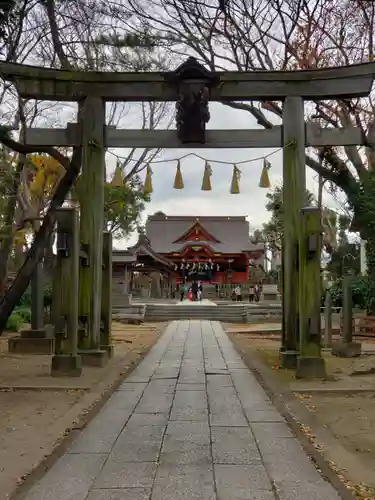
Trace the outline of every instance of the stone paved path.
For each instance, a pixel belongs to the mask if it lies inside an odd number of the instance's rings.
[[[145,359],[114,394],[99,414],[81,433],[71,448],[29,492],[25,500],[298,500],[340,500],[339,496],[330,484],[323,480],[280,415],[234,349],[219,323],[206,321],[181,321],[171,323],[164,334]]]

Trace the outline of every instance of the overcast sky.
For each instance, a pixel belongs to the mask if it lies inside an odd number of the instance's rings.
[[[185,187],[182,191],[173,189],[173,185],[177,161],[167,162],[168,159],[179,157],[195,150],[172,149],[163,151],[158,159],[165,159],[165,162],[153,164],[153,191],[151,201],[148,205],[144,217],[160,210],[169,215],[221,215],[225,216],[246,215],[250,223],[251,230],[261,227],[263,222],[268,221],[269,215],[265,208],[266,194],[269,190],[258,187],[263,161],[259,160],[239,165],[241,171],[240,194],[234,195],[229,193],[232,174],[232,166],[216,163],[215,160],[222,160],[235,163],[241,161],[261,157],[276,150],[248,149],[202,149],[194,151],[210,161],[213,172],[211,179],[212,191],[207,192],[201,191],[201,185],[205,161],[192,157],[181,160],[181,168]],[[207,128],[216,129],[235,129],[260,128],[253,117],[246,111],[235,110],[217,103],[210,103],[211,118]],[[282,182],[282,152],[278,151],[267,159],[273,164],[269,172],[272,187]],[[307,187],[317,196],[317,184],[315,172],[307,168]],[[107,154],[107,170],[109,174],[113,171],[117,159],[111,154]],[[129,241],[116,241],[114,245],[118,248],[123,248],[135,242],[137,235],[132,235]],[[121,128],[126,126],[131,116],[131,128],[138,128],[134,123],[135,113],[131,113],[121,124]],[[337,204],[329,195],[325,194],[324,203],[337,208]],[[126,150],[112,150],[123,158],[127,154]]]
[[[282,151],[270,149],[203,149],[198,150],[188,149],[173,149],[161,151],[157,159],[159,163],[152,163],[153,175],[153,192],[149,203],[143,216],[143,221],[151,214],[161,210],[168,215],[191,215],[195,216],[212,215],[232,216],[237,215],[247,215],[251,231],[261,227],[269,218],[269,213],[265,210],[266,195],[269,190],[258,187],[263,161],[262,159],[238,165],[241,171],[240,194],[234,195],[229,193],[233,166],[216,163],[220,161],[237,162],[259,158],[275,151],[268,159],[272,166],[269,172],[271,187],[282,183]],[[208,129],[262,129],[248,112],[234,109],[217,103],[210,103],[211,118],[208,124]],[[212,191],[201,191],[201,186],[205,161],[191,156],[181,161],[181,167],[185,188],[181,190],[172,189],[178,161],[167,161],[171,159],[179,158],[193,151],[209,161],[213,171],[211,179]],[[52,107],[46,102],[48,120],[38,119],[38,126],[54,125],[65,126],[67,122],[76,120],[76,105],[63,105]],[[124,129],[129,128],[134,129],[141,128],[141,109],[139,103],[126,104],[127,111],[116,127]],[[113,173],[117,159],[113,152],[121,158],[126,158],[130,151],[125,149],[113,149],[106,156],[107,173],[110,178]],[[317,174],[306,166],[307,188],[317,196],[318,191]],[[339,196],[339,203],[333,199],[328,192],[323,191],[323,204],[341,212],[343,196]],[[115,248],[125,248],[136,241],[138,234],[133,234],[126,240],[118,240],[114,242]],[[269,114],[268,118],[276,124],[274,115]],[[107,115],[112,104],[109,103],[107,107]],[[167,128],[162,123],[159,128]],[[145,170],[140,174],[144,178]],[[175,104],[171,103],[171,111]],[[176,128],[173,120],[172,128]],[[308,153],[313,153],[312,148]]]

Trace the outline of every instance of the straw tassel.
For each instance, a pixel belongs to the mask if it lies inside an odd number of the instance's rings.
[[[177,168],[176,172],[175,177],[173,188],[176,189],[184,189],[184,185],[181,171],[180,160],[178,160]]]
[[[144,193],[149,194],[153,192],[152,181],[152,170],[149,164],[148,164],[146,168],[146,175],[144,183]]]
[[[239,182],[241,172],[240,171],[236,165],[233,166],[232,182],[231,180],[230,194],[238,194],[240,193]]]
[[[265,158],[264,161],[262,170],[259,183],[259,187],[264,188],[268,188],[271,186],[269,178],[268,171],[271,166],[271,165]]]
[[[204,173],[203,177],[201,190],[205,191],[209,191],[212,190],[211,181],[212,170],[208,162],[206,160],[205,164]]]
[[[115,187],[119,187],[123,186],[124,182],[123,176],[122,173],[119,163],[117,163],[116,166],[114,174],[111,182],[111,186]]]

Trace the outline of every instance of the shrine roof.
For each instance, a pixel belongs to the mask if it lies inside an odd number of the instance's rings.
[[[186,247],[186,241],[178,241],[192,226],[198,222],[202,227],[208,233],[217,239],[219,243],[209,241],[205,242],[217,253],[238,253],[250,251],[264,251],[264,244],[256,244],[251,241],[249,235],[249,223],[245,216],[235,216],[231,217],[219,216],[169,216],[161,213],[157,213],[148,217],[146,224],[146,234],[152,248],[155,252],[163,254],[179,252]],[[197,244],[194,240],[190,240],[192,244]],[[204,241],[199,241],[200,245],[204,244]]]
[[[148,237],[144,234],[140,234],[137,243],[131,247],[128,248],[128,252],[132,252],[137,255],[148,255],[152,259],[157,262],[167,267],[172,268],[174,264],[170,260],[163,256],[153,248],[151,242]]]

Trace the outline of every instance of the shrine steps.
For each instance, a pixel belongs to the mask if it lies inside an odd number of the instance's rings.
[[[174,304],[147,304],[145,316],[145,321],[155,322],[160,321],[187,320],[205,320],[218,321],[232,323],[251,323],[270,320],[277,321],[281,316],[281,308],[275,309],[271,309],[263,307],[250,307],[246,305],[229,305],[225,304],[216,306],[203,306],[191,305],[177,306]]]

